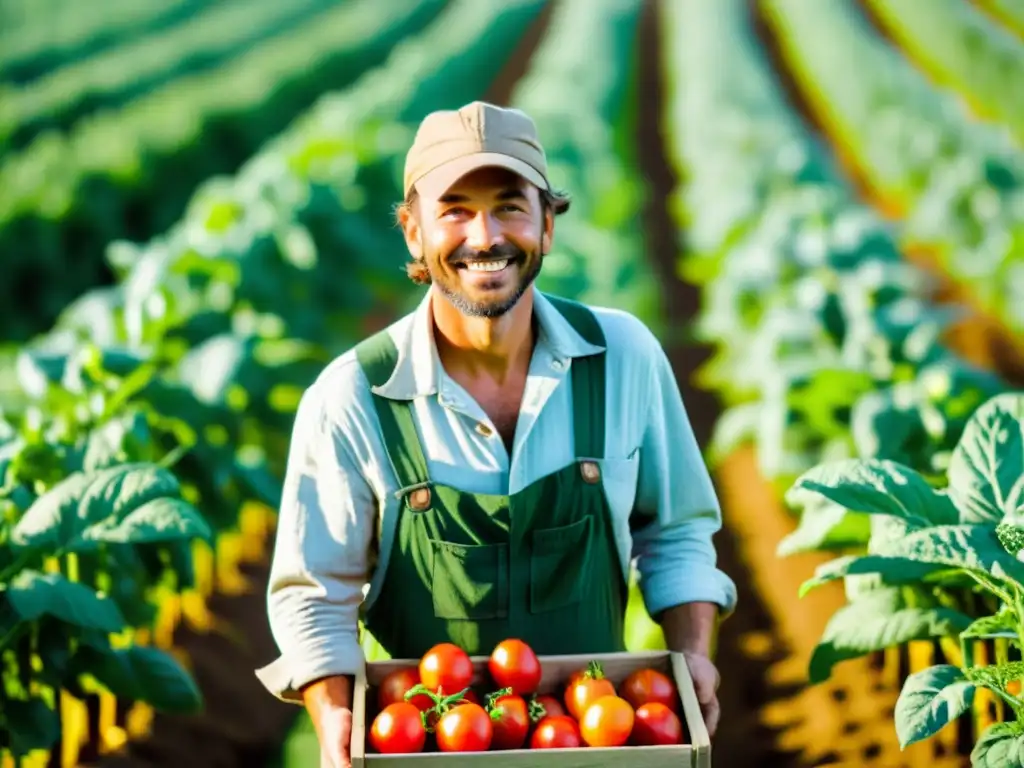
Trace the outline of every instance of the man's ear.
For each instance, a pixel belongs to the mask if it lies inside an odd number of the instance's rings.
[[[423,256],[421,230],[420,225],[409,204],[405,204],[400,208],[398,213],[399,223],[402,229],[406,244],[411,256],[416,260],[422,260]]]
[[[542,255],[547,255],[551,250],[553,245],[555,216],[553,211],[550,207],[545,211],[544,220],[544,229],[542,234],[541,249]]]

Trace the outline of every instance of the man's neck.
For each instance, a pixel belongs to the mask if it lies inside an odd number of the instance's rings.
[[[528,368],[534,342],[533,319],[533,291],[531,287],[510,311],[498,318],[468,317],[464,315],[439,293],[432,297],[432,310],[435,340],[442,364],[451,375],[462,373],[473,378],[483,375],[499,383],[523,368]]]

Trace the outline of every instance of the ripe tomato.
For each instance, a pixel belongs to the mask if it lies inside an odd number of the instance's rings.
[[[580,729],[582,740],[592,747],[622,747],[629,739],[635,720],[634,710],[626,700],[614,695],[600,697],[586,709],[580,721]]]
[[[476,752],[488,750],[492,741],[493,731],[491,718],[485,710],[477,704],[467,702],[458,705],[444,713],[438,721],[435,732],[439,750],[446,752]]]
[[[604,677],[600,663],[591,661],[586,670],[581,670],[573,674],[568,681],[564,697],[565,704],[569,714],[579,721],[591,703],[605,696],[615,696],[616,692],[612,683]]]
[[[583,746],[579,726],[572,717],[564,715],[546,717],[539,722],[530,740],[530,748],[537,749],[579,748]]]
[[[373,721],[370,732],[370,743],[377,752],[384,754],[404,754],[421,752],[425,744],[426,734],[421,717],[421,711],[415,706],[406,702],[396,702],[385,707]]]
[[[535,692],[541,680],[541,665],[533,650],[524,642],[518,639],[507,639],[498,644],[494,649],[488,661],[489,671],[498,688],[511,688],[514,694],[525,696]]]
[[[519,749],[525,744],[527,735],[531,724],[526,701],[520,695],[510,694],[497,697],[490,708],[491,712],[493,733],[492,748],[497,750],[510,749]]]
[[[547,694],[532,697],[531,704],[531,717],[536,723],[545,717],[552,716],[564,716],[568,714],[562,703],[554,696]]]
[[[619,695],[628,702],[635,709],[649,702],[658,702],[663,704],[675,713],[679,713],[679,703],[676,688],[672,680],[661,672],[649,668],[634,671],[622,683],[619,690]]]
[[[421,681],[426,687],[435,692],[441,691],[445,695],[451,695],[459,692],[470,685],[473,675],[472,663],[467,653],[453,643],[441,643],[431,648],[421,659],[419,665],[419,673]]]
[[[461,699],[453,702],[448,706],[453,707],[457,707],[468,703],[479,704],[479,699],[474,690],[470,688],[463,694]],[[428,728],[433,729],[438,721],[438,711],[432,703],[426,715]]]
[[[381,683],[378,690],[378,703],[380,710],[393,703],[405,701],[405,693],[420,682],[418,670],[410,667],[397,670],[387,675]],[[434,705],[430,697],[424,694],[417,694],[408,701],[422,711],[430,710]]]
[[[683,735],[681,722],[678,716],[666,706],[659,702],[649,702],[636,709],[634,723],[630,741],[635,746],[677,745],[683,743]]]

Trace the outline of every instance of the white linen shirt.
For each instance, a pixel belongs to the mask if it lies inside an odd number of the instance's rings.
[[[256,674],[279,699],[298,701],[300,687],[328,675],[354,675],[364,662],[358,635],[360,604],[372,605],[380,591],[398,519],[398,487],[381,438],[372,394],[411,400],[432,482],[471,493],[510,495],[573,462],[572,387],[567,379],[573,358],[602,349],[585,341],[538,289],[534,291],[538,336],[529,370],[511,455],[488,417],[470,395],[443,371],[434,342],[430,290],[415,311],[388,327],[400,356],[389,382],[372,391],[352,349],[332,361],[305,392],[298,407],[289,452],[268,591],[269,620],[281,656]],[[599,461],[624,579],[629,578],[634,560],[645,605],[651,615],[678,604],[705,600],[719,605],[726,616],[736,608],[736,585],[717,567],[712,535],[722,527],[720,507],[673,374],[659,341],[639,319],[621,310],[591,307],[604,331],[606,346],[606,437],[604,458]],[[652,522],[631,536],[629,522],[634,509]]]

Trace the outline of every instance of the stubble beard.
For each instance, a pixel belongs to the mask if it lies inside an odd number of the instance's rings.
[[[515,291],[504,300],[474,301],[458,288],[455,280],[448,280],[430,270],[432,281],[442,295],[464,316],[494,319],[502,316],[514,308],[525,293],[534,282],[541,271],[542,258],[538,255],[529,260],[523,251],[516,249],[513,260],[521,268],[527,265],[528,271],[522,273]]]

